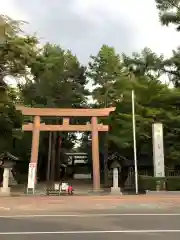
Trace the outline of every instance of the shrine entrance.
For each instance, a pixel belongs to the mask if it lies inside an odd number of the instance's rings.
[[[28,186],[30,177],[31,179],[31,186],[35,185],[35,179],[37,168],[39,147],[40,131],[48,131],[52,132],[54,131],[83,132],[92,132],[92,148],[93,182],[93,189],[96,191],[100,190],[100,172],[99,149],[99,136],[98,131],[107,132],[109,126],[98,123],[98,117],[109,117],[110,112],[114,112],[115,108],[90,109],[71,109],[49,108],[33,108],[21,106],[17,106],[16,109],[22,112],[22,115],[26,116],[30,116],[34,117],[33,123],[24,124],[22,127],[22,131],[32,131],[32,143],[30,164],[31,164],[34,170],[34,175],[29,167],[28,180]],[[41,123],[41,117],[63,117],[63,123],[60,125],[53,125]],[[70,117],[91,117],[91,122],[83,125],[70,125]]]

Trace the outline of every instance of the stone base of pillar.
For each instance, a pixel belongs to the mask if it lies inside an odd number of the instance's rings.
[[[95,195],[100,195],[105,191],[102,189],[98,189],[100,190],[94,189],[90,189],[88,190],[88,194],[92,195],[90,194]]]
[[[111,194],[114,195],[122,195],[121,188],[119,187],[111,187]]]
[[[27,194],[32,195],[36,192],[35,191],[33,188],[27,188]]]
[[[91,189],[90,192],[98,193],[99,192],[103,192],[103,189]]]
[[[6,188],[1,187],[0,190],[0,196],[10,196],[11,194],[11,192],[10,187]]]
[[[98,192],[96,193],[100,192],[103,192],[105,190],[101,189],[92,189],[91,191],[95,193]]]

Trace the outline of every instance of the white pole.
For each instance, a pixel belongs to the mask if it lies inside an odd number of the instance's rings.
[[[133,141],[134,157],[135,173],[135,184],[136,194],[138,194],[138,174],[137,159],[137,155],[136,140],[136,129],[135,114],[135,97],[134,90],[132,90],[132,117],[133,133]]]

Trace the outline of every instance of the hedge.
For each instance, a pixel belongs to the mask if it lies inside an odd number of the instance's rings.
[[[169,177],[167,177],[166,180],[166,190],[171,191],[180,191],[180,177],[178,176],[171,177],[173,176]]]
[[[180,190],[180,176],[161,177],[145,176],[139,176],[139,189],[141,192],[144,191],[148,190],[152,191],[159,190],[176,191]]]

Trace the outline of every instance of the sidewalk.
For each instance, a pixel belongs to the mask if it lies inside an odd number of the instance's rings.
[[[165,209],[178,208],[180,211],[180,198],[177,196],[164,196],[166,195],[158,196],[112,196],[109,195],[105,196],[61,196],[57,197],[47,196],[42,196],[10,197],[0,197],[0,212],[8,212],[12,211],[17,212],[24,212],[39,211],[41,212],[46,211],[54,212],[79,211],[102,210],[118,210],[131,209],[135,210],[140,209],[144,210],[151,209]]]
[[[74,189],[74,195],[77,196],[95,196],[93,195],[99,196],[103,196],[110,195],[110,188],[103,188],[101,185],[101,191],[96,193],[93,191],[92,184],[75,184],[77,185],[73,185]],[[26,196],[27,194],[27,189],[26,185],[22,185],[18,184],[20,185],[14,186],[11,189],[11,195],[14,196],[18,197],[19,196]],[[146,195],[151,196],[157,195],[155,196],[163,195],[172,196],[176,195],[180,197],[180,191],[170,191],[172,192],[164,191],[159,192],[155,191],[150,191],[146,193]],[[35,191],[35,195],[38,196],[46,196],[46,194],[47,184],[43,183],[38,183],[36,186]],[[124,195],[122,196],[130,194],[132,196],[136,194],[126,192],[122,194]]]
[[[12,197],[0,197],[0,212],[7,212],[11,211],[18,212],[23,212],[38,211],[43,212],[48,211],[53,212],[79,211],[102,210],[119,210],[129,209],[133,210],[142,209],[146,210],[149,209],[155,209],[153,210],[161,209],[180,208],[180,198],[179,194],[175,194],[170,192],[158,193],[143,195],[123,195],[113,196],[106,190],[96,194],[92,193],[92,185],[74,185],[75,191],[75,196],[46,196],[46,184],[38,184],[36,187],[35,195],[26,195],[26,186],[20,185],[12,188]]]

